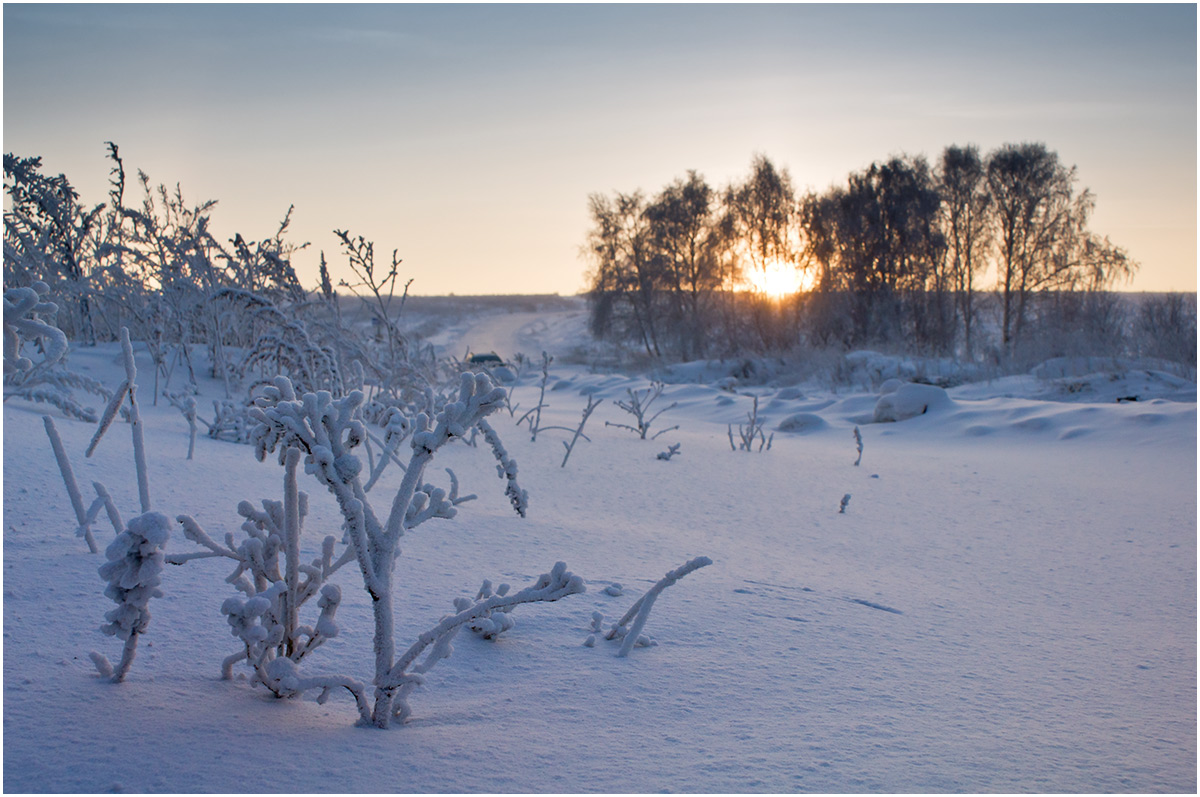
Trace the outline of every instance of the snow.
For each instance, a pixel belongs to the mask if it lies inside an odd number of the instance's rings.
[[[1196,788],[1196,384],[1151,363],[966,383],[935,394],[909,382],[916,372],[870,352],[857,357],[872,374],[850,389],[734,380],[732,392],[717,385],[734,368],[696,367],[663,391],[656,429],[680,425],[654,442],[603,425],[630,417],[612,402],[649,387],[651,379],[590,370],[579,311],[491,314],[445,335],[446,351],[485,350],[530,356],[512,397],[524,409],[537,403],[541,350],[555,355],[537,442],[503,410],[489,418],[528,491],[527,518],[515,514],[490,452],[456,443],[438,457],[477,498],[409,533],[395,571],[397,642],[402,650],[487,580],[524,586],[559,560],[584,579],[588,592],[520,609],[519,623],[493,640],[466,634],[409,697],[413,716],[386,731],[354,727],[359,712],[345,690],[281,701],[243,679],[220,681],[221,661],[240,648],[221,606],[238,595],[220,558],[167,567],[125,683],[102,681],[87,653],[113,645],[98,629],[110,607],[97,572],[105,558],[87,551],[40,417],[47,407],[13,399],[4,405],[4,790],[11,792],[656,792],[1194,792]],[[144,392],[139,398],[156,511],[191,515],[217,540],[240,525],[238,502],[280,498],[281,470],[272,457],[258,463],[250,446],[199,438],[192,461],[186,459],[188,427],[178,410]],[[332,578],[342,587],[336,635],[287,678],[340,673],[371,680],[371,601],[347,567]],[[90,459],[82,457],[96,426],[56,414],[54,419],[81,485],[101,480],[126,518],[139,513],[130,437],[115,427]],[[618,619],[670,569],[701,556],[713,561],[664,592],[649,623],[656,644],[618,659],[616,645],[596,642],[595,614]],[[327,492],[309,475],[303,560],[319,556],[325,535],[341,536],[341,516]],[[726,425],[744,423],[755,396],[766,429],[791,428],[760,454],[730,451]],[[119,346],[73,349],[69,367],[115,388],[123,377]],[[884,375],[900,380],[890,397],[935,396],[927,412],[890,423],[873,423]],[[576,427],[588,394],[604,401],[587,427],[590,440],[561,468],[561,441]],[[392,495],[403,474],[389,467],[374,490]],[[195,551],[182,533],[170,534],[168,554]],[[655,454],[678,442],[684,454],[665,465]],[[217,383],[205,383],[199,407],[224,394]],[[102,549],[113,539],[109,524],[96,524]],[[856,468],[855,424],[863,437],[863,464]],[[152,369],[139,345],[138,369]]]

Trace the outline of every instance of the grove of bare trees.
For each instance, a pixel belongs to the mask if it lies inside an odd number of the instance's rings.
[[[975,146],[948,146],[933,163],[923,156],[898,156],[874,163],[824,191],[797,191],[788,172],[763,155],[754,156],[747,176],[718,190],[693,170],[649,198],[641,191],[590,196],[592,226],[586,244],[592,333],[629,344],[650,357],[686,359],[751,352],[780,353],[804,347],[888,346],[922,354],[1016,364],[1041,355],[1128,352],[1133,334],[1181,308],[1155,309],[1151,321],[1113,297],[1112,290],[1128,281],[1139,267],[1126,251],[1089,229],[1095,195],[1078,185],[1078,174],[1042,143],[1006,144],[985,155]],[[792,272],[803,289],[773,290],[763,278],[771,269]],[[1063,334],[1068,317],[1071,331],[1088,327],[1095,351],[1081,351],[1080,334]]]

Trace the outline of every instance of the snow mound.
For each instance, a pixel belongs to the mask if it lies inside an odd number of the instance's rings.
[[[946,409],[954,404],[943,388],[931,385],[908,383],[900,386],[894,391],[880,397],[875,406],[873,423],[901,421],[924,414],[931,409]]]
[[[814,413],[801,412],[788,416],[781,421],[776,428],[776,431],[803,434],[807,434],[823,430],[829,427],[828,422],[820,416]]]
[[[878,392],[880,396],[890,394],[896,392],[905,382],[902,380],[894,378],[889,378],[881,385]]]

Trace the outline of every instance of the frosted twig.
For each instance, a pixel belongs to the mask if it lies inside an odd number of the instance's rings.
[[[591,442],[583,433],[583,429],[590,416],[596,408],[601,403],[599,399],[589,396],[587,405],[583,411],[581,421],[578,427],[574,431],[574,435],[570,443],[563,441],[566,453],[560,467],[565,467],[573,448],[580,437]]]
[[[847,508],[851,498],[851,494],[847,493],[842,498],[840,503],[839,514],[844,514]]]
[[[197,415],[197,405],[195,396],[186,395],[182,392],[174,393],[164,390],[161,394],[168,399],[170,404],[178,409],[187,421],[189,428],[189,445],[187,459],[192,461],[194,453],[194,449],[197,431],[197,419],[211,429],[212,425]]]
[[[856,425],[853,431],[853,435],[856,442],[856,446],[858,455],[854,463],[854,466],[860,466],[863,450],[863,440],[858,426]]]
[[[90,457],[101,439],[115,418],[129,388],[129,384],[127,380],[119,386],[106,406],[93,437],[85,453],[85,457]]]
[[[151,506],[143,430],[136,397],[137,389],[134,356],[127,327],[121,327],[121,342],[128,389],[128,394],[135,463],[138,478],[139,496],[142,514],[150,511]]]
[[[540,428],[541,410],[547,406],[544,402],[544,396],[548,379],[548,366],[555,359],[543,350],[542,355],[542,375],[538,402],[535,406],[523,414],[516,422],[518,426],[528,419],[531,433],[531,442],[536,442],[536,438]]]
[[[476,426],[482,431],[498,462],[497,467],[498,476],[505,479],[507,483],[505,493],[514,509],[521,517],[525,517],[528,507],[528,494],[517,482],[518,467],[516,461],[509,456],[498,435],[486,420],[481,419]]]
[[[669,446],[668,450],[657,454],[656,458],[660,460],[669,461],[672,457],[680,452],[681,444],[677,443]]]
[[[120,534],[124,528],[124,524],[116,507],[105,486],[99,482],[93,482],[93,486],[98,496],[98,500],[102,501],[107,514],[117,534]]]

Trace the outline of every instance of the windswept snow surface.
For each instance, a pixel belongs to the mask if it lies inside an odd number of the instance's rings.
[[[566,467],[560,468],[566,431],[542,431],[535,444],[505,411],[493,419],[531,497],[527,520],[512,513],[488,451],[451,445],[428,473],[435,481],[449,465],[476,500],[460,505],[457,520],[428,522],[406,538],[396,572],[398,643],[402,647],[489,580],[521,588],[560,559],[588,581],[588,593],[513,611],[517,625],[494,642],[465,634],[411,698],[413,719],[388,731],[358,728],[349,696],[279,701],[243,681],[219,681],[220,660],[238,648],[219,606],[233,594],[224,560],[207,559],[168,569],[127,682],[116,686],[97,677],[88,652],[119,656],[119,643],[98,631],[110,606],[97,571],[104,557],[87,553],[40,421],[43,408],[13,401],[4,406],[4,790],[10,792],[1195,792],[1196,781],[1196,410],[1194,401],[1043,401],[1005,385],[963,385],[908,421],[870,424],[880,397],[866,390],[836,393],[815,386],[724,389],[708,384],[668,384],[660,406],[679,402],[650,428],[682,427],[651,441],[603,424],[629,418],[611,402],[648,381],[554,363],[542,424],[575,428],[589,392],[604,398]],[[201,438],[187,461],[187,425],[176,410],[141,391],[155,511],[192,515],[217,539],[238,528],[237,502],[281,497],[282,468],[244,446]],[[128,425],[115,423],[91,459],[82,457],[94,427],[55,416],[82,490],[103,480],[127,520],[138,509]],[[333,579],[343,587],[339,635],[305,661],[303,672],[371,678],[371,612],[357,572],[348,566]],[[463,332],[462,348],[568,351],[572,340],[536,337],[579,328],[568,312],[541,320],[494,316]],[[595,611],[610,625],[667,572],[700,555],[715,561],[662,592],[643,631],[657,643],[617,658],[619,643],[589,638]],[[331,498],[306,476],[311,508],[305,527],[306,561],[341,524]],[[774,442],[763,454],[730,451],[728,424],[745,423],[753,395]],[[115,386],[121,377],[115,346],[74,350],[72,367]],[[538,368],[529,365],[513,395],[517,417],[537,400]],[[381,501],[400,481],[394,468],[371,493]],[[194,550],[175,526],[167,551]],[[854,425],[865,441],[861,467],[855,467]],[[201,413],[221,388],[205,382]],[[682,448],[669,462],[655,457],[675,442]],[[112,527],[97,522],[97,539],[107,545]],[[153,373],[139,346],[139,374]]]

